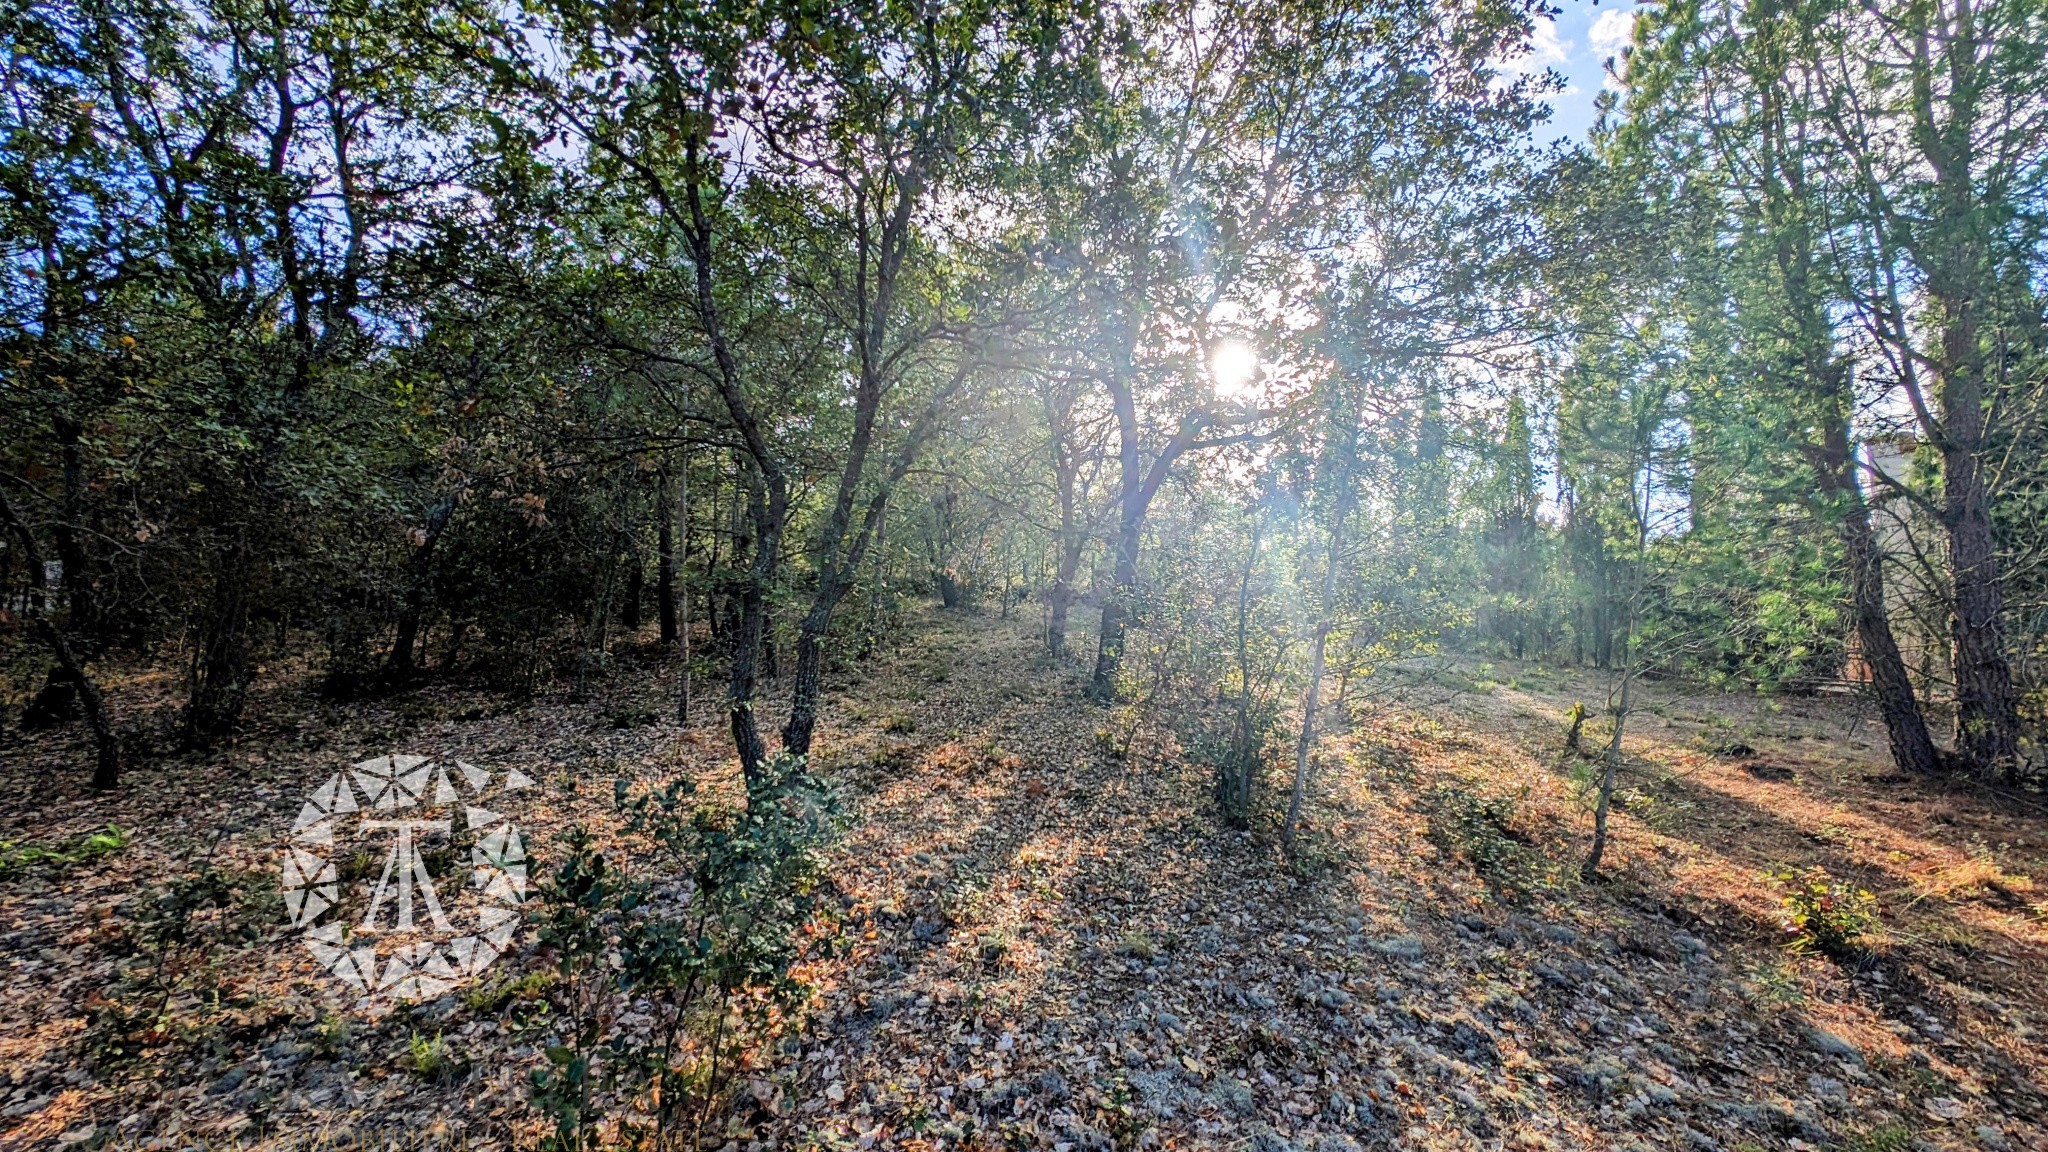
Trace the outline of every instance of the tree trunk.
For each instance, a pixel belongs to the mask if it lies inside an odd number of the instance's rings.
[[[1636,644],[1639,615],[1639,601],[1646,583],[1650,502],[1654,486],[1654,471],[1650,446],[1645,444],[1642,469],[1642,493],[1639,503],[1631,490],[1631,504],[1637,530],[1636,553],[1620,641],[1621,681],[1609,744],[1597,795],[1594,834],[1588,855],[1581,869],[1582,880],[1597,880],[1607,841],[1612,798],[1622,752],[1625,725],[1632,707],[1632,685],[1641,659]]]
[[[1054,578],[1048,597],[1049,611],[1046,640],[1048,651],[1056,659],[1066,653],[1070,609],[1075,596],[1073,582],[1078,570],[1084,543],[1077,532],[1063,530]]]
[[[1103,606],[1100,620],[1097,656],[1088,691],[1089,697],[1099,703],[1107,703],[1115,698],[1117,678],[1120,674],[1128,624],[1131,616],[1131,603],[1136,595],[1137,561],[1141,527],[1140,513],[1133,513],[1127,500],[1127,511],[1120,521],[1114,569],[1114,587],[1110,597]]]
[[[387,658],[386,679],[391,686],[403,688],[410,680],[415,670],[415,652],[426,612],[431,602],[432,556],[460,500],[462,488],[458,488],[438,500],[429,513],[419,541],[407,562],[402,610],[399,617],[393,646]]]
[[[1318,628],[1313,639],[1309,679],[1304,699],[1302,720],[1296,751],[1296,760],[1288,810],[1283,830],[1283,843],[1288,849],[1292,849],[1304,800],[1315,727],[1315,718],[1320,702],[1320,684],[1324,670],[1325,654],[1329,626],[1326,619]]]
[[[232,733],[243,708],[252,671],[248,641],[248,578],[252,557],[243,526],[218,568],[212,598],[196,632],[189,695],[183,719],[183,741],[188,748],[204,749]]]
[[[94,737],[96,756],[91,785],[96,790],[108,790],[117,786],[120,772],[119,739],[108,715],[102,692],[63,636],[48,619],[37,619],[38,628],[56,656],[60,666],[75,686],[89,727]]]
[[[728,648],[727,636],[728,632],[722,582],[719,575],[721,568],[721,550],[724,544],[715,514],[707,530],[709,549],[704,565],[706,581],[705,592],[706,622],[712,650],[722,655]],[[722,473],[714,472],[716,481],[712,495],[707,506],[715,510],[720,508],[723,495]],[[687,598],[687,586],[684,593]]]
[[[84,520],[85,477],[81,440],[84,428],[69,417],[59,417],[55,424],[62,453],[63,499],[61,515],[53,526],[52,533],[62,567],[61,584],[67,604],[67,626],[71,635],[86,637],[88,651],[97,651],[104,632],[98,604],[94,592],[92,566],[80,527]]]
[[[1904,234],[1914,260],[1924,271],[1930,325],[1938,334],[1937,376],[1940,419],[1927,431],[1942,457],[1942,516],[1952,597],[1950,624],[1955,689],[1957,749],[1978,769],[2012,776],[2018,771],[2019,725],[2016,699],[2005,651],[2003,587],[1981,459],[1986,447],[1988,357],[1984,345],[1984,317],[1999,295],[1991,236],[1987,230],[1987,199],[1977,185],[1986,156],[1977,130],[1983,125],[1982,26],[1970,5],[1960,5],[1938,28],[1924,9],[1914,9],[1895,32],[1912,42],[1909,72],[1914,89],[1912,141],[1932,181],[1927,213]],[[1929,418],[1911,375],[1915,355],[1911,334],[1900,319],[1893,336],[1906,355],[1908,393],[1924,425]],[[1894,297],[1892,314],[1905,315]]]
[[[1345,511],[1340,497],[1338,512],[1331,531],[1319,600],[1317,625],[1312,644],[1309,677],[1305,693],[1290,799],[1282,834],[1283,843],[1291,851],[1305,795],[1324,670],[1327,640],[1332,625],[1336,571],[1341,552],[1341,540]]]
[[[1793,134],[1786,114],[1797,105],[1779,61],[1767,54],[1758,60],[1763,119],[1765,215],[1790,317],[1797,330],[1799,366],[1792,385],[1812,402],[1806,408],[1820,428],[1818,442],[1808,444],[1816,468],[1822,515],[1835,526],[1847,560],[1851,609],[1859,648],[1895,763],[1903,770],[1923,775],[1938,770],[1937,754],[1890,625],[1884,587],[1883,550],[1872,526],[1860,479],[1850,425],[1857,402],[1848,364],[1838,354],[1835,324],[1815,287],[1815,244],[1805,150]]]
[[[782,512],[778,501],[758,485],[750,497],[756,533],[750,574],[739,591],[738,620],[730,667],[727,704],[731,733],[745,774],[750,781],[759,778],[768,753],[753,709],[767,618],[766,591],[773,579],[780,539]]]
[[[645,585],[644,558],[635,545],[627,551],[625,561],[627,568],[620,613],[620,624],[629,636],[636,636],[643,623],[644,615]]]
[[[783,748],[793,755],[807,755],[815,727],[818,699],[821,687],[823,639],[829,628],[832,609],[844,592],[844,588],[830,589],[821,585],[813,604],[800,625],[796,646],[796,655],[790,713],[783,731]]]
[[[1869,673],[1870,690],[1884,723],[1894,763],[1904,772],[1929,775],[1939,770],[1938,756],[1889,621],[1884,584],[1884,558],[1855,469],[1856,465],[1846,422],[1846,403],[1833,406],[1841,415],[1831,419],[1823,434],[1822,493],[1832,498],[1831,518],[1835,521],[1848,563],[1850,603],[1860,655]]]
[[[811,605],[800,625],[796,643],[796,667],[789,716],[782,731],[783,749],[791,755],[808,755],[815,726],[822,671],[822,649],[838,604],[852,589],[870,543],[878,537],[892,490],[907,474],[924,442],[936,431],[945,402],[968,378],[964,364],[946,385],[936,391],[897,448],[857,524],[852,524],[853,500],[860,476],[856,459],[843,474],[839,496],[823,542],[825,561]],[[861,460],[866,456],[866,443],[857,443]]]
[[[60,665],[49,670],[44,683],[24,710],[19,721],[21,732],[30,733],[60,727],[78,716],[78,691],[75,683]]]
[[[119,738],[108,714],[101,690],[61,630],[47,617],[37,616],[35,627],[58,661],[59,668],[74,688],[95,741],[96,757],[91,786],[98,790],[108,790],[118,785],[120,771]],[[36,540],[26,521],[20,517],[4,492],[0,492],[0,517],[16,538],[28,569],[32,585],[40,587],[43,580],[43,562]]]
[[[1612,798],[1622,751],[1625,723],[1632,706],[1632,686],[1635,673],[1635,662],[1631,646],[1625,641],[1621,686],[1611,734],[1597,794],[1594,833],[1588,856],[1581,869],[1581,878],[1590,881],[1597,879],[1607,841]]]
[[[1943,377],[1942,513],[1953,598],[1951,632],[1956,699],[1956,744],[1976,768],[2012,774],[2017,767],[2019,726],[2010,670],[2004,652],[2003,590],[1989,514],[1989,501],[1978,458],[1985,435],[1981,378],[1982,360],[1973,308],[1969,303],[1948,304],[1949,322],[1943,336],[1946,370]]]
[[[670,493],[671,483],[667,473],[664,469],[657,477],[657,504],[658,540],[656,606],[660,642],[665,645],[677,644],[676,567],[672,502]]]
[[[1902,771],[1929,775],[1939,770],[1938,756],[1890,624],[1883,583],[1883,555],[1869,520],[1868,509],[1860,503],[1841,526],[1849,558],[1852,606],[1861,657],[1869,670],[1871,690],[1886,729],[1893,760]]]
[[[664,603],[668,614],[665,624],[671,641],[677,645],[679,658],[679,677],[677,703],[677,716],[679,725],[688,726],[691,721],[693,679],[691,621],[691,606],[688,582],[688,566],[690,546],[689,515],[690,511],[688,450],[686,446],[681,456],[678,486],[679,506],[676,516],[665,513],[662,518],[664,536],[672,531],[670,522],[680,516],[680,555],[671,540],[664,540],[666,570],[664,574],[671,586]],[[664,475],[662,489],[664,504],[668,495],[668,484]],[[678,568],[681,576],[680,596],[675,587]]]

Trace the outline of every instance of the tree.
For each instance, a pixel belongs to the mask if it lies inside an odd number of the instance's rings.
[[[1745,414],[1769,440],[1798,444],[1802,459],[1773,465],[1809,471],[1808,501],[1817,516],[1835,529],[1844,559],[1851,620],[1896,763],[1910,772],[1935,771],[1935,751],[1891,627],[1884,587],[1883,556],[1863,494],[1853,422],[1858,405],[1843,334],[1833,320],[1843,301],[1830,290],[1823,239],[1831,229],[1832,208],[1810,175],[1827,135],[1815,118],[1818,95],[1796,67],[1803,24],[1816,10],[1775,4],[1738,10],[1691,4],[1647,19],[1627,66],[1632,120],[1615,132],[1619,152],[1641,152],[1644,171],[1693,184],[1689,193],[1727,213],[1703,259],[1728,267],[1709,276],[1724,287],[1736,325],[1734,370],[1754,374],[1743,390]],[[1720,316],[1702,308],[1712,333],[1701,333],[1702,346],[1723,348]]]
[[[2039,201],[2048,170],[2048,105],[2037,82],[2048,53],[2048,21],[2037,3],[1918,0],[1893,10],[1840,2],[1802,14],[1801,65],[1843,161],[1831,171],[1844,225],[1832,239],[1839,275],[1879,353],[1878,365],[1909,404],[1919,431],[1941,458],[1939,517],[1946,538],[1958,749],[1978,768],[2014,775],[2019,769],[2019,720],[2006,649],[2005,596],[1986,474],[1988,448],[1998,437],[2015,336],[2024,342],[2038,308],[2023,273],[2043,236],[2040,216],[2022,207]]]

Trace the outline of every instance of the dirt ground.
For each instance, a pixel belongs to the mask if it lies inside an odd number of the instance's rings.
[[[1652,682],[1632,723],[1605,880],[1581,882],[1590,763],[1561,755],[1564,714],[1577,699],[1598,713],[1608,685],[1589,672],[1462,660],[1355,684],[1320,751],[1307,833],[1290,861],[1269,834],[1220,828],[1206,778],[1125,714],[1082,702],[1078,666],[1046,664],[1026,626],[932,611],[902,649],[864,662],[836,684],[817,746],[856,816],[834,859],[851,946],[803,969],[817,996],[805,1028],[750,1070],[719,1141],[730,1148],[1135,1148],[2048,1149],[2048,991],[2043,798],[1896,776],[1870,713],[1851,697],[1756,699]],[[721,730],[666,722],[669,669],[657,653],[628,653],[585,689],[516,703],[453,684],[359,705],[321,704],[285,673],[251,707],[259,726],[227,752],[151,762],[109,797],[88,794],[81,733],[0,743],[0,966],[0,1145],[279,1146],[314,1133],[401,1131],[488,1147],[532,1138],[523,1077],[542,1058],[503,997],[445,995],[371,1020],[357,1014],[288,928],[276,884],[288,834],[308,792],[345,764],[395,751],[464,759],[537,782],[516,817],[540,866],[571,823],[603,824],[614,776],[686,773],[728,788],[735,772]],[[203,862],[230,887],[228,944],[196,957],[149,1029],[116,1043],[106,1022],[134,1009],[137,928],[156,893]],[[1841,959],[1788,949],[1781,875],[1816,867],[1875,896],[1878,919]],[[501,985],[544,966],[527,932],[490,973]],[[123,709],[160,708],[161,682],[142,676],[114,685]],[[450,1054],[430,1077],[407,1054],[428,1034]]]

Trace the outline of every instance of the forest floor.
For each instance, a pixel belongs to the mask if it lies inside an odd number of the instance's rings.
[[[1629,739],[1606,880],[1581,882],[1589,764],[1561,757],[1562,717],[1575,699],[1599,711],[1606,682],[1584,671],[1461,660],[1354,685],[1343,722],[1321,744],[1307,832],[1290,860],[1267,831],[1229,832],[1216,822],[1208,778],[1118,711],[1083,703],[1077,666],[1046,663],[1028,626],[925,611],[902,649],[866,660],[835,683],[818,745],[855,818],[833,861],[852,947],[805,967],[817,1000],[802,1033],[749,1073],[722,1138],[748,1148],[1348,1149],[2048,1148],[2048,897],[2031,879],[2048,867],[2048,815],[2039,798],[1898,777],[1868,711],[1853,698],[1751,698],[1652,682]],[[152,762],[109,797],[88,794],[79,733],[0,744],[0,1147],[264,1145],[316,1133],[409,1131],[483,1146],[533,1134],[524,1073],[543,1058],[513,1020],[518,995],[450,995],[373,1020],[357,1018],[285,926],[276,884],[285,837],[306,793],[343,764],[397,750],[521,770],[540,784],[517,818],[541,864],[571,823],[604,824],[615,774],[688,774],[729,784],[734,771],[722,730],[666,723],[669,665],[652,652],[626,655],[579,696],[565,689],[518,703],[452,684],[365,704],[322,704],[287,675],[251,706],[261,725],[228,752]],[[154,893],[204,860],[225,880],[235,931],[174,962],[154,1028],[122,1041],[104,1021],[136,1018],[138,926]],[[1877,895],[1878,921],[1846,960],[1788,950],[1778,871],[1817,867]],[[527,937],[491,971],[495,990],[546,964]],[[124,708],[148,708],[168,684],[143,677],[114,685]],[[430,1067],[411,1052],[425,1035],[444,1039]],[[127,835],[90,842],[110,822]]]

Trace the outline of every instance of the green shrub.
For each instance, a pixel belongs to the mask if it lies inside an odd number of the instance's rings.
[[[331,1009],[322,1013],[313,1026],[310,1039],[314,1051],[320,1056],[331,1059],[339,1056],[347,1049],[352,1037],[352,1026],[348,1017]]]
[[[1518,886],[1528,881],[1530,872],[1541,863],[1540,856],[1515,827],[1526,790],[1517,794],[1488,794],[1474,790],[1469,784],[1440,784],[1429,792],[1430,834],[1439,847],[1452,854],[1466,856],[1477,873]]]
[[[1773,878],[1788,888],[1780,903],[1785,915],[1785,927],[1791,938],[1789,946],[1796,951],[1814,951],[1838,957],[1853,953],[1857,941],[1877,923],[1877,901],[1869,891],[1838,881],[1823,868],[1816,866],[1800,871],[1785,869],[1773,874]]]
[[[471,985],[462,994],[463,1003],[473,1014],[484,1015],[496,1013],[515,1001],[533,1001],[538,999],[553,986],[558,978],[553,971],[538,971],[518,977]]]
[[[466,1071],[466,1064],[453,1052],[439,1032],[430,1039],[414,1032],[410,1037],[404,1063],[408,1071],[421,1080],[433,1083],[451,1081]]]
[[[109,933],[105,946],[110,953],[127,958],[118,978],[96,1002],[88,1017],[88,1047],[99,1065],[110,1068],[132,1061],[149,1048],[200,1037],[222,1010],[234,1006],[219,995],[218,968],[225,947],[251,945],[273,929],[280,917],[270,876],[225,872],[204,861],[200,866],[140,899],[132,908],[130,921]],[[176,1020],[169,1006],[180,991],[196,992],[201,1008]]]
[[[52,846],[0,842],[0,877],[39,865],[63,866],[91,861],[122,850],[131,842],[131,833],[110,822],[105,828]]]
[[[804,758],[783,756],[767,764],[739,810],[699,802],[688,780],[637,793],[620,779],[614,793],[628,833],[650,847],[659,864],[642,876],[597,849],[586,830],[572,830],[567,858],[539,890],[540,941],[555,955],[557,981],[549,993],[553,1012],[542,1021],[547,1064],[531,1073],[532,1100],[553,1124],[544,1146],[580,1152],[609,1142],[665,1146],[694,1139],[748,1046],[771,1035],[806,999],[809,991],[791,975],[806,930],[819,916],[824,850],[844,827],[836,791],[808,772]],[[652,1018],[623,1026],[626,1014]]]

